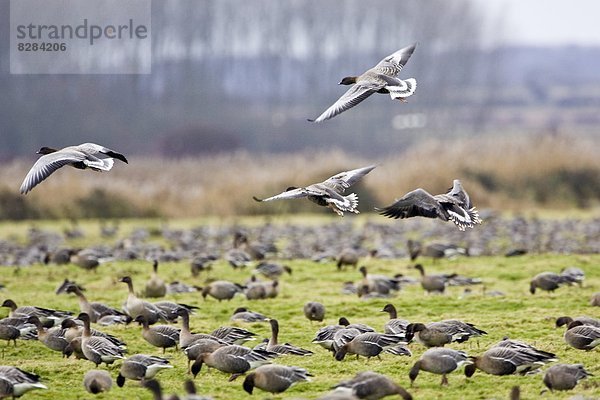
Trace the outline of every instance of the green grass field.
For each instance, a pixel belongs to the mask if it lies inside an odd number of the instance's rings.
[[[231,301],[203,300],[199,293],[172,296],[167,299],[199,306],[200,310],[191,319],[192,331],[208,333],[219,326],[230,324],[229,318],[235,307],[244,306],[281,321],[280,339],[314,351],[313,356],[303,358],[290,356],[280,357],[276,363],[305,367],[314,375],[313,382],[297,384],[279,398],[316,398],[336,383],[366,369],[386,374],[408,389],[416,399],[506,399],[513,385],[520,385],[523,399],[539,398],[543,388],[542,375],[493,377],[479,371],[467,381],[461,371],[449,376],[449,387],[440,387],[441,376],[421,372],[413,388],[409,387],[408,371],[425,349],[418,343],[409,344],[413,357],[399,357],[383,353],[382,360],[348,357],[342,362],[335,361],[329,352],[310,342],[321,325],[337,323],[338,317],[345,316],[352,322],[362,322],[382,330],[388,314],[379,312],[388,301],[395,305],[401,317],[417,323],[456,318],[472,323],[489,333],[479,340],[449,346],[476,355],[505,336],[529,342],[542,350],[555,352],[563,363],[582,363],[596,376],[583,382],[572,392],[547,394],[541,398],[563,399],[578,393],[593,398],[600,396],[600,360],[598,349],[588,352],[568,348],[562,339],[563,329],[554,329],[554,319],[560,315],[600,317],[600,308],[589,306],[590,295],[600,290],[600,255],[565,255],[545,254],[511,258],[499,257],[474,257],[432,262],[428,259],[422,259],[428,272],[454,272],[483,278],[487,289],[504,291],[507,297],[483,297],[480,286],[474,286],[472,294],[464,295],[463,288],[451,287],[445,295],[425,295],[419,285],[408,286],[391,299],[362,300],[357,297],[339,294],[342,283],[349,280],[358,281],[361,274],[351,268],[338,273],[333,262],[320,264],[304,260],[289,261],[293,274],[282,277],[280,295],[277,299],[250,301],[239,295]],[[146,261],[112,262],[100,266],[95,274],[72,266],[36,266],[20,268],[2,267],[0,282],[7,287],[0,292],[1,299],[12,298],[19,305],[36,305],[79,312],[76,297],[69,295],[55,295],[54,290],[65,277],[85,285],[88,299],[119,307],[126,297],[126,286],[116,281],[120,276],[131,275],[137,292],[141,290],[150,273],[150,263]],[[87,361],[63,358],[37,341],[19,341],[17,348],[8,346],[1,364],[17,366],[41,375],[49,390],[29,392],[24,399],[71,399],[92,398],[82,387],[82,376],[94,365]],[[582,268],[587,276],[583,287],[563,287],[553,294],[543,293],[532,295],[528,292],[529,278],[542,271],[556,271],[571,265]],[[242,389],[242,379],[228,383],[228,375],[204,368],[195,380],[200,393],[219,399],[239,399],[249,397]],[[182,392],[182,383],[187,377],[185,355],[171,349],[167,354],[175,368],[157,375],[166,393]],[[101,328],[128,342],[129,354],[142,353],[161,355],[161,351],[144,342],[138,325]],[[364,259],[371,273],[417,275],[407,259],[392,260]],[[188,261],[161,264],[159,272],[165,281],[181,280],[189,284],[203,285],[206,277],[191,278]],[[113,387],[111,392],[95,397],[99,399],[150,399],[151,395],[136,382],[128,381],[124,388]],[[237,272],[220,259],[208,276],[242,283],[251,275],[252,267]],[[309,300],[321,301],[328,308],[324,324],[310,323],[302,314],[302,305]],[[3,225],[3,237],[21,238],[25,225]],[[269,325],[256,323],[242,326],[264,338],[269,336]],[[255,390],[254,398],[268,397],[263,391]],[[116,378],[119,362],[108,370]],[[2,318],[9,310],[5,308],[0,310]],[[158,227],[159,222],[148,222]]]

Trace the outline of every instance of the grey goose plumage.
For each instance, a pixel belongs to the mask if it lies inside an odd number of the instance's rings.
[[[544,384],[551,391],[558,390],[560,391],[573,389],[578,383],[579,381],[593,375],[584,368],[583,364],[556,364],[547,369],[544,375],[543,380]]]
[[[150,297],[157,298],[165,296],[167,291],[167,287],[164,281],[158,275],[158,260],[153,260],[153,269],[151,277],[146,283],[145,290],[145,296]]]
[[[279,365],[269,364],[271,365],[263,365],[247,375],[243,383],[243,388],[247,393],[252,394],[254,387],[256,387],[272,394],[281,393],[285,391],[295,383],[303,381],[310,381],[311,374],[305,369],[300,367]]]
[[[83,381],[83,385],[87,392],[94,394],[96,394],[110,391],[112,387],[112,379],[110,375],[107,371],[101,370],[88,370],[84,376]]]
[[[82,334],[81,347],[82,352],[86,358],[97,366],[102,363],[108,365],[114,363],[116,360],[125,358],[123,349],[105,338],[91,335],[90,322],[89,316],[85,313],[80,313],[77,318],[84,322],[84,329]]]
[[[406,336],[406,330],[409,324],[409,321],[403,319],[399,319],[397,313],[396,307],[392,304],[388,302],[380,312],[387,312],[389,316],[389,320],[385,323],[384,328],[384,333],[389,334],[402,335]]]
[[[528,345],[524,348],[520,346],[508,345],[494,345],[480,356],[470,357],[472,364],[465,366],[465,375],[470,378],[474,373],[477,368],[491,375],[498,375],[525,374],[538,369],[548,363],[556,360],[553,354],[540,351],[531,348]]]
[[[128,285],[128,294],[124,308],[124,309],[133,320],[139,316],[143,316],[147,320],[149,324],[154,324],[160,320],[167,321],[167,314],[159,308],[153,304],[138,298],[134,291],[132,279],[130,276],[126,276],[118,280]]]
[[[409,373],[409,377],[411,381],[411,385],[416,379],[421,370],[440,375],[442,375],[441,385],[448,385],[448,380],[446,375],[452,372],[464,364],[471,362],[465,352],[446,348],[439,348],[431,348],[424,352],[418,361],[414,364]]]
[[[144,316],[140,315],[134,321],[138,322],[142,324],[142,336],[150,345],[163,349],[163,353],[165,353],[167,348],[175,347],[177,349],[180,338],[180,329],[167,325],[159,325],[149,326],[147,319]]]
[[[92,143],[86,143],[76,146],[70,146],[59,150],[48,147],[42,147],[36,154],[43,154],[34,164],[27,174],[21,186],[20,190],[21,194],[26,194],[58,169],[66,165],[69,165],[78,169],[91,169],[95,171],[108,171],[112,169],[115,159],[128,163],[127,159],[121,154],[115,151],[100,145]]]
[[[564,339],[567,344],[575,349],[588,351],[593,349],[600,344],[600,328],[595,326],[585,325],[580,321],[572,321],[567,325],[567,329],[564,335]]]
[[[165,369],[168,369],[173,367],[167,359],[155,356],[143,354],[135,354],[124,360],[120,368],[120,370],[116,380],[118,386],[122,387],[127,379],[141,381],[154,378],[156,374]]]
[[[418,216],[430,218],[438,218],[444,221],[452,221],[462,232],[467,228],[473,228],[475,224],[481,224],[482,222],[476,209],[471,202],[470,198],[467,193],[463,188],[460,180],[456,179],[453,182],[453,187],[445,194],[432,195],[423,189],[419,188],[408,193],[387,207],[379,208],[374,209],[384,216],[397,219],[414,217]]]
[[[340,392],[345,389],[349,390],[344,397],[332,397],[335,399],[342,400],[357,398],[364,399],[380,399],[392,395],[397,394],[405,400],[412,400],[411,394],[402,387],[386,376],[372,371],[364,371],[356,374],[352,379],[341,382],[335,386],[336,390]]]
[[[403,101],[414,93],[416,89],[416,80],[412,78],[401,80],[397,76],[411,56],[417,44],[415,43],[395,52],[381,60],[376,66],[368,70],[359,76],[344,77],[339,84],[346,85],[354,85],[345,93],[331,106],[315,119],[309,121],[318,123],[330,119],[343,112],[355,106],[374,93],[389,94],[391,98]]]
[[[65,290],[66,293],[74,293],[78,298],[80,311],[88,314],[91,322],[96,323],[104,317],[111,316],[110,320],[110,324],[117,323],[127,323],[127,318],[125,314],[118,310],[102,303],[96,302],[89,302],[86,297],[78,286],[70,283]],[[104,325],[110,319],[104,319]]]
[[[232,378],[244,373],[261,365],[271,363],[272,358],[277,358],[278,354],[266,350],[258,349],[251,349],[237,345],[221,347],[210,353],[205,353],[201,354],[191,367],[191,371],[194,377],[199,373],[203,364],[223,372],[232,374]]]
[[[313,301],[308,301],[303,307],[303,312],[306,318],[312,321],[316,321],[321,322],[325,318],[325,314],[326,310],[324,305],[322,303]]]
[[[314,353],[312,351],[301,348],[288,343],[282,344],[278,343],[279,327],[279,322],[275,319],[270,319],[269,323],[271,327],[271,336],[266,345],[266,350],[279,354],[306,356],[307,355],[311,355]]]
[[[31,390],[38,389],[48,389],[45,385],[40,382],[40,376],[32,373],[27,372],[17,367],[11,366],[0,366],[0,392],[3,396],[2,397],[12,396],[14,398],[19,397]]]
[[[265,202],[277,200],[306,198],[311,201],[321,206],[328,207],[338,215],[343,216],[345,212],[360,213],[357,209],[358,203],[358,196],[354,193],[344,196],[343,193],[350,187],[357,182],[374,169],[376,165],[369,166],[339,173],[322,182],[299,188],[295,187],[290,187],[285,191],[277,195],[263,199],[253,197],[255,201],[261,202]]]

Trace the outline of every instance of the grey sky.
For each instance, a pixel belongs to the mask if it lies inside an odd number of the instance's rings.
[[[490,37],[496,36],[496,40],[501,43],[516,44],[548,45],[600,45],[600,0],[573,0],[569,1],[559,0],[476,0],[476,4],[489,16]],[[494,21],[499,18],[503,18],[505,26],[502,32],[494,32]]]

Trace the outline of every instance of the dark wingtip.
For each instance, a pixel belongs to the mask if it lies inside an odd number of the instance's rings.
[[[253,200],[255,200],[257,202],[262,202],[263,200],[259,198],[255,197],[257,196],[252,196]]]
[[[128,164],[128,161],[124,155],[113,151],[110,151],[106,152],[107,155],[113,158],[119,159],[121,161]]]
[[[312,123],[316,122],[315,119],[312,119],[308,118],[307,121],[310,122],[314,122]]]

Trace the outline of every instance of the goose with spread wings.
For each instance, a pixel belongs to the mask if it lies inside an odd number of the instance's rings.
[[[59,150],[48,147],[43,147],[36,153],[42,155],[34,164],[26,176],[21,186],[20,191],[21,194],[26,194],[58,169],[66,165],[79,169],[91,169],[95,171],[109,171],[113,166],[115,158],[128,164],[128,162],[125,156],[115,151],[97,144],[91,143],[86,143],[76,146],[69,146]]]
[[[357,209],[358,203],[358,196],[354,193],[343,196],[344,191],[357,182],[376,167],[376,165],[369,166],[339,173],[329,178],[323,182],[310,185],[302,188],[290,187],[282,193],[265,199],[260,199],[253,196],[254,201],[263,202],[276,200],[289,199],[305,198],[321,206],[329,207],[336,213],[342,217],[345,212],[360,213]]]
[[[414,94],[416,87],[416,80],[412,78],[401,80],[397,76],[411,56],[417,44],[415,43],[397,51],[381,60],[376,66],[368,70],[359,76],[351,76],[343,78],[339,85],[354,85],[317,118],[309,121],[318,123],[332,118],[358,104],[374,93],[389,94],[392,99],[406,102],[406,98]]]
[[[468,195],[459,180],[455,179],[453,182],[453,187],[445,194],[432,195],[423,189],[419,188],[408,193],[387,207],[374,209],[381,214],[391,218],[408,218],[418,216],[433,218],[438,218],[444,221],[451,221],[457,225],[460,231],[464,231],[467,227],[473,228],[475,224],[479,224],[482,222],[475,207],[472,204]]]

